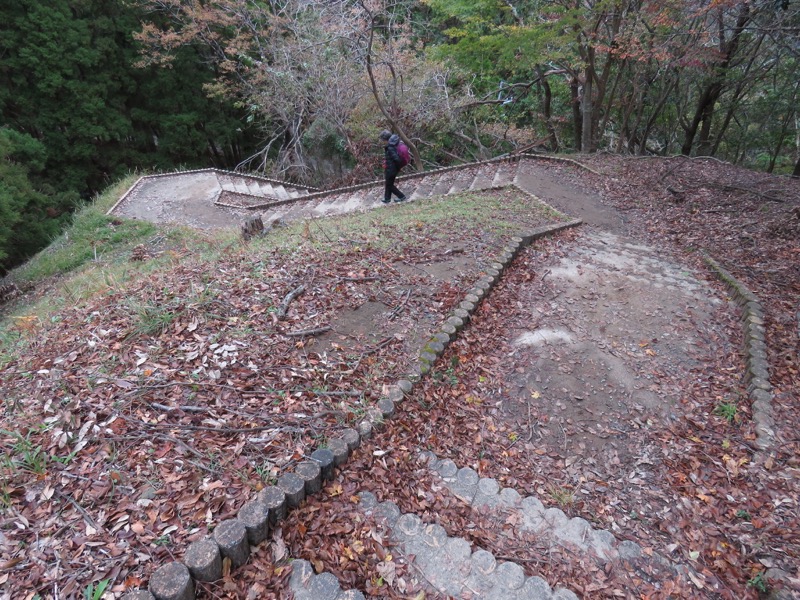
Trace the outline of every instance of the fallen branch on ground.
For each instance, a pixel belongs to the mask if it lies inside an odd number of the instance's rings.
[[[286,318],[286,314],[288,310],[289,305],[294,299],[305,291],[305,286],[301,285],[289,292],[284,298],[280,305],[276,314],[278,320],[282,320]]]
[[[331,330],[331,326],[324,326],[316,328],[291,332],[284,332],[284,335],[288,337],[299,337],[314,336]]]

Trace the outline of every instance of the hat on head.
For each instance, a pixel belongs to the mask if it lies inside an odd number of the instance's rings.
[[[383,130],[380,134],[380,139],[385,140],[389,140],[391,136],[391,132],[387,130]]]

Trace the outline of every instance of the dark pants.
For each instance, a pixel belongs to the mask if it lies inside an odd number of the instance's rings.
[[[385,171],[385,188],[384,201],[386,202],[390,201],[393,194],[399,198],[405,198],[404,194],[395,186],[395,180],[399,172],[393,171]]]

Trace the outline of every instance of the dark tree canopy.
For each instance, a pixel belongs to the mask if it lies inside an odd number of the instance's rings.
[[[28,244],[14,238],[12,247],[0,239],[4,256],[0,265],[10,266],[47,244],[64,211],[76,206],[54,198],[72,195],[88,198],[118,178],[136,169],[172,170],[179,167],[203,167],[212,165],[231,169],[255,148],[256,139],[241,120],[242,111],[225,102],[208,98],[202,87],[214,79],[214,71],[195,47],[182,48],[172,69],[135,66],[141,55],[132,35],[141,25],[142,12],[134,4],[123,0],[96,0],[37,2],[13,0],[0,5],[0,125],[40,143],[36,164],[16,161],[17,168],[24,166],[29,188],[40,199],[15,202],[18,206],[43,203],[53,217],[44,216],[40,240],[32,230]]]

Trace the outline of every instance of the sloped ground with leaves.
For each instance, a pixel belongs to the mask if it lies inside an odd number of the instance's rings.
[[[49,326],[27,332],[26,344],[3,367],[3,470],[0,580],[13,597],[80,597],[89,585],[110,581],[113,593],[146,579],[148,573],[234,512],[259,489],[343,428],[354,424],[382,393],[385,384],[406,373],[420,346],[460,298],[459,292],[478,278],[483,264],[508,237],[562,217],[517,190],[498,193],[467,195],[282,229],[250,245],[209,239],[220,258],[209,261],[186,249],[174,248],[161,257],[162,266],[124,286],[111,286],[87,303],[57,313]],[[140,260],[157,252],[139,248],[133,257]]]
[[[3,367],[4,526],[0,532],[0,581],[18,597],[71,597],[107,580],[112,597],[145,580],[150,572],[234,512],[259,488],[340,429],[354,423],[390,382],[407,372],[420,344],[450,311],[496,246],[512,234],[560,218],[510,189],[416,204],[341,219],[297,225],[249,246],[223,245],[218,263],[177,248],[162,258],[164,269],[58,314],[46,329],[30,331],[25,349]],[[558,436],[536,436],[535,423],[557,422],[557,408],[540,402],[537,413],[501,414],[485,398],[492,382],[509,380],[524,366],[509,360],[499,333],[520,328],[527,294],[546,284],[547,261],[565,245],[580,243],[580,233],[567,233],[522,254],[460,340],[450,346],[438,367],[376,438],[363,446],[321,495],[296,511],[244,567],[199,592],[205,598],[286,597],[287,558],[300,557],[376,597],[417,597],[425,583],[412,565],[393,557],[379,526],[359,514],[354,499],[366,489],[496,554],[588,597],[758,597],[766,567],[782,567],[796,583],[800,541],[798,506],[797,320],[800,188],[797,182],[743,171],[709,160],[596,157],[582,157],[603,176],[556,163],[533,168],[554,193],[542,198],[566,212],[595,193],[600,210],[621,212],[627,230],[709,277],[696,250],[705,248],[765,302],[779,442],[763,463],[754,465],[749,410],[743,392],[741,356],[736,352],[707,359],[690,382],[667,370],[657,383],[683,399],[677,419],[656,420],[626,430],[618,462],[595,466],[595,477],[581,479],[576,462],[563,455]],[[444,491],[414,457],[424,448],[527,492],[680,563],[691,564],[700,577],[695,583],[666,571],[608,572],[535,540],[512,535],[513,525],[476,514]],[[714,318],[716,334],[736,344],[738,316],[722,309]],[[644,457],[653,475],[643,482],[629,476]],[[592,426],[598,435],[618,435],[600,414]]]
[[[714,326],[694,352],[698,364],[689,374],[668,363],[655,376],[658,392],[679,397],[678,418],[646,419],[636,412],[623,419],[600,413],[589,425],[599,437],[617,439],[617,458],[608,462],[592,461],[592,454],[565,456],[560,437],[585,425],[559,419],[562,406],[533,402],[534,413],[504,413],[484,396],[493,383],[509,381],[528,365],[513,362],[501,340],[502,331],[524,328],[527,285],[545,289],[548,258],[581,234],[568,234],[525,253],[476,314],[463,338],[449,347],[436,372],[405,404],[384,434],[359,452],[334,486],[291,516],[276,547],[335,574],[346,587],[357,587],[380,597],[412,597],[426,587],[419,571],[394,553],[381,526],[356,510],[357,492],[367,490],[446,528],[450,535],[463,536],[502,559],[515,561],[554,584],[567,586],[585,597],[757,598],[772,588],[799,594],[800,518],[799,514],[797,317],[800,185],[794,181],[746,172],[711,160],[594,158],[591,162],[601,176],[558,165],[538,168],[541,178],[604,193],[597,205],[616,206],[623,216],[623,227],[699,272],[724,298],[726,291],[704,264],[698,250],[708,250],[760,297],[768,312],[768,333],[776,409],[780,415],[776,446],[757,463],[744,381],[737,308],[728,302],[713,315]],[[422,447],[527,493],[535,492],[546,505],[557,506],[642,545],[646,551],[692,567],[692,578],[648,565],[635,570],[606,570],[549,544],[514,534],[514,524],[476,513],[446,492],[414,458]],[[769,582],[767,568],[783,569],[788,576],[783,583]],[[546,199],[568,212],[570,194]],[[675,179],[682,183],[683,196],[675,197]]]

